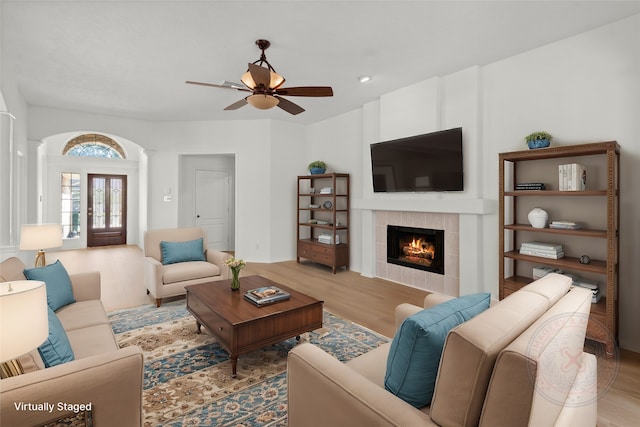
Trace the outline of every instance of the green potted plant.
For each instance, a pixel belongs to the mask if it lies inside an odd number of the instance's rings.
[[[529,148],[532,149],[548,147],[550,144],[552,137],[549,133],[542,131],[532,133],[524,138]]]
[[[308,168],[311,174],[321,174],[325,173],[327,166],[327,164],[323,161],[321,161],[317,160],[319,161],[314,161],[309,164]]]

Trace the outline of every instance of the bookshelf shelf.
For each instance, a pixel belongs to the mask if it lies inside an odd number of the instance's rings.
[[[613,355],[617,344],[618,324],[619,176],[620,148],[616,141],[603,142],[499,153],[499,298],[503,299],[532,281],[532,266],[545,265],[561,269],[568,273],[597,277],[603,297],[597,304],[592,304],[586,337],[604,344],[608,355]],[[591,165],[587,170],[590,185],[595,186],[582,191],[558,191],[557,165],[584,161]],[[548,210],[556,216],[550,219],[586,220],[586,227],[579,229],[535,228],[526,223],[526,214],[533,204]],[[520,244],[531,240],[549,240],[562,245],[567,256],[557,259],[520,254],[518,250]],[[542,182],[550,176],[555,178],[545,182],[546,190],[513,190],[515,182]],[[587,264],[580,264],[579,257],[584,247],[600,255]]]
[[[349,174],[339,173],[329,173],[298,176],[297,203],[297,262],[304,258],[331,267],[334,275],[339,267],[349,267],[349,242],[350,178]],[[331,242],[339,241],[339,243],[322,243],[317,239],[320,234],[331,235]],[[319,193],[320,188],[332,188],[331,193]],[[309,222],[315,220],[327,222],[327,224],[320,224]],[[322,205],[328,201],[332,204],[327,207]],[[311,204],[319,207],[310,207]]]

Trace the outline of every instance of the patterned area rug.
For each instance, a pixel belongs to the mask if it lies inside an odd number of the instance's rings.
[[[286,360],[289,350],[299,342],[294,338],[239,357],[236,378],[231,378],[231,363],[225,350],[204,329],[202,334],[196,334],[195,320],[185,308],[183,300],[164,304],[159,309],[152,305],[112,312],[108,314],[120,347],[136,345],[143,349],[145,361],[145,370],[143,392],[144,426],[225,426],[242,427],[287,425]],[[309,341],[344,362],[365,353],[390,340],[359,325],[324,311],[323,328],[303,335],[300,342]]]

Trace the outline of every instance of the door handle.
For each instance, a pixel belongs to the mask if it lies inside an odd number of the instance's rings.
[[[198,215],[196,215],[197,218],[201,218],[200,217],[199,213]]]

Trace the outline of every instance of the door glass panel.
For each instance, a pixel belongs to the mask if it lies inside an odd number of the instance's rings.
[[[80,199],[81,195],[80,188],[80,173],[73,173],[65,172],[61,174],[61,222],[63,229],[63,238],[68,239],[76,239],[80,237]]]
[[[110,207],[109,211],[110,215],[109,221],[110,227],[122,227],[122,180],[119,178],[110,178]]]
[[[105,194],[106,178],[93,178],[93,205],[92,224],[94,229],[100,229],[105,228]]]

